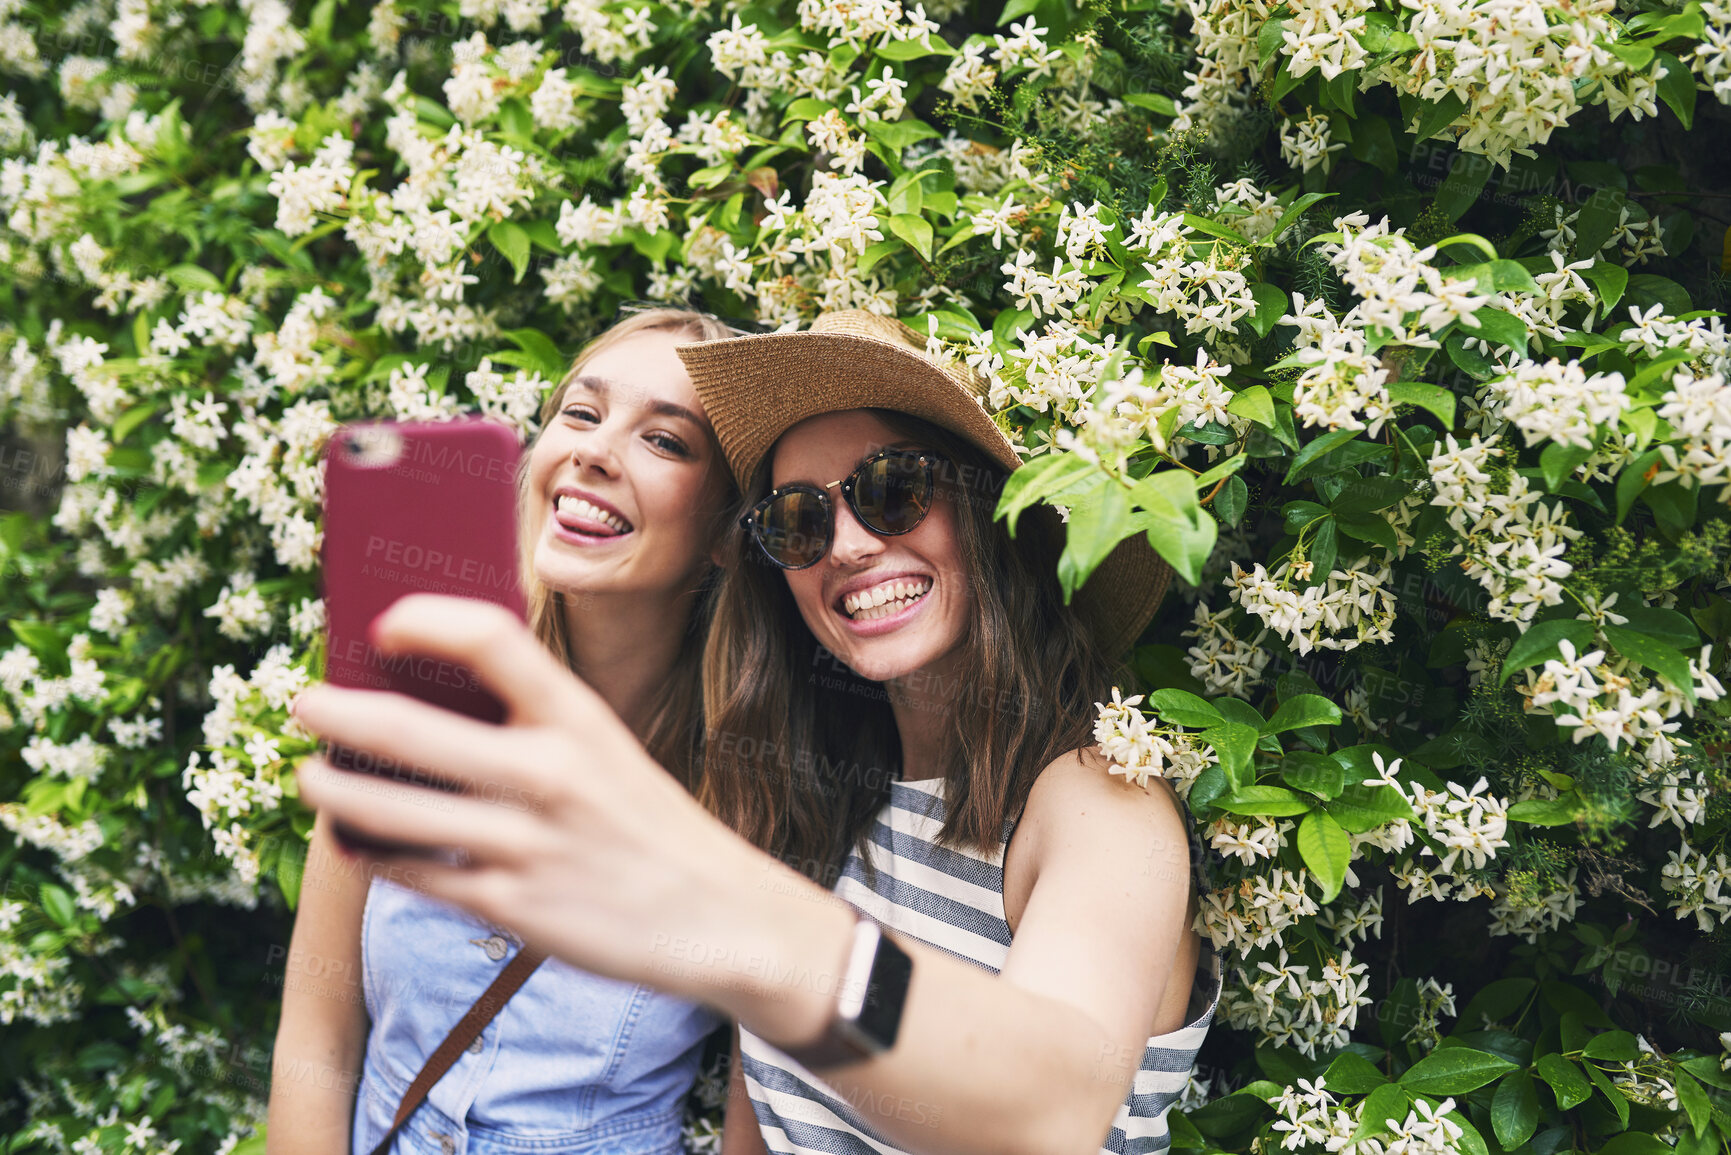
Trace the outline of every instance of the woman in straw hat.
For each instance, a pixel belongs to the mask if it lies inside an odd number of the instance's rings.
[[[545,663],[511,620],[488,605],[408,597],[379,620],[379,643],[471,663],[512,711],[502,731],[408,702],[375,703],[361,692],[316,688],[302,697],[296,715],[325,737],[425,763],[479,795],[432,809],[410,788],[387,796],[315,761],[303,768],[304,795],[372,836],[464,848],[466,865],[421,864],[429,891],[516,926],[528,940],[581,966],[708,1002],[740,1022],[745,1057],[723,1150],[1016,1152],[1159,1151],[1168,1145],[1164,1115],[1183,1087],[1218,998],[1217,967],[1191,930],[1195,849],[1179,804],[1161,782],[1146,790],[1112,777],[1084,744],[1115,653],[1148,621],[1165,577],[1143,545],[1121,547],[1068,611],[1056,593],[1049,545],[1013,546],[992,519],[993,491],[1017,458],[957,372],[930,361],[903,326],[859,313],[823,316],[811,331],[713,342],[680,349],[752,508],[721,594],[705,671],[708,726],[704,796],[742,838],[680,791],[586,688]],[[535,803],[513,809],[482,800],[505,790]]]

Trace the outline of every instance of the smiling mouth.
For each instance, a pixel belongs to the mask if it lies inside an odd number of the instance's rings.
[[[847,594],[841,600],[841,610],[851,621],[864,622],[890,616],[908,608],[928,594],[934,584],[932,578],[922,576],[894,579],[866,589]]]
[[[634,527],[623,518],[584,499],[567,494],[559,494],[555,500],[554,507],[560,525],[570,531],[594,537],[618,537],[632,532]]]

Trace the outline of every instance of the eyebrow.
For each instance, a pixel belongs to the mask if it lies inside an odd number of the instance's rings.
[[[701,428],[707,426],[705,419],[692,410],[671,401],[645,398],[644,407],[654,413],[687,421]],[[605,400],[615,388],[645,392],[634,387],[597,376],[583,375],[572,380],[566,391],[566,397],[561,398],[562,403],[568,399],[570,387],[581,386],[593,394]]]

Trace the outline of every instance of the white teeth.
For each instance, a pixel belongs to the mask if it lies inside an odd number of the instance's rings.
[[[622,519],[584,499],[567,494],[559,494],[556,500],[556,509],[561,512],[604,524],[616,532],[622,534],[630,531],[631,526]]]
[[[895,579],[871,588],[846,595],[843,600],[843,609],[854,621],[870,621],[897,613],[929,592],[932,582],[925,578]]]

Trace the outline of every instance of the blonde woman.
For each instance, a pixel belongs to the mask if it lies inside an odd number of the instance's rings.
[[[674,347],[734,332],[708,315],[664,307],[623,319],[584,349],[542,409],[541,430],[519,467],[523,556],[533,635],[565,666],[586,680],[682,786],[691,788],[702,756],[700,664],[721,514],[731,505],[732,487],[708,422]],[[456,1023],[523,947],[507,920],[491,923],[421,893],[417,870],[367,871],[341,853],[322,814],[315,825],[291,947],[273,1071],[268,1134],[271,1154],[371,1152],[386,1135],[412,1081]],[[550,960],[535,970],[429,1093],[395,1138],[395,1150],[416,1155],[496,1155],[506,1152],[672,1155],[680,1150],[681,1103],[695,1076],[700,1045],[719,1020],[694,1002]]]

